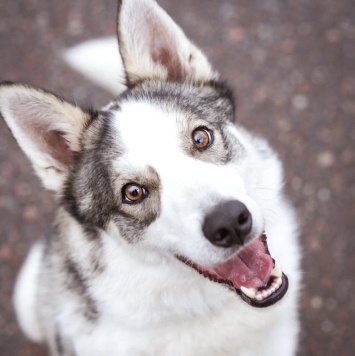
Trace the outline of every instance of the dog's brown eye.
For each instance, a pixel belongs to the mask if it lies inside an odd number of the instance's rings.
[[[213,140],[213,135],[211,131],[206,128],[202,127],[195,129],[192,134],[193,142],[194,140],[194,145],[199,149],[205,149],[209,147],[212,144]]]
[[[140,185],[135,183],[130,183],[125,185],[122,189],[122,193],[124,202],[129,203],[137,203],[143,199],[147,193],[146,189]]]

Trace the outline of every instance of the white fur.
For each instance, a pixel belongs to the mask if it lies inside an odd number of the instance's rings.
[[[14,293],[14,305],[16,313],[18,317],[18,321],[22,329],[30,339],[36,342],[44,342],[44,335],[39,323],[37,314],[38,292],[38,279],[40,275],[40,270],[42,261],[43,247],[41,244],[36,244],[31,250],[24,264],[18,277]]]
[[[283,219],[277,223],[277,229],[267,229],[270,235],[269,244],[273,257],[282,263],[283,269],[290,279],[290,288],[283,300],[275,305],[264,309],[257,309],[249,306],[236,295],[220,285],[207,280],[167,254],[165,255],[144,244],[138,249],[128,244],[118,237],[114,225],[111,231],[102,235],[106,265],[105,273],[98,278],[94,279],[91,291],[100,304],[100,319],[92,324],[77,315],[77,307],[69,295],[58,294],[57,304],[66,306],[57,320],[71,339],[75,341],[75,349],[78,355],[92,356],[104,354],[121,355],[221,355],[240,355],[244,356],[269,355],[294,355],[297,347],[298,324],[297,319],[297,287],[299,283],[298,260],[299,253],[293,230],[295,225],[292,214],[284,200],[280,199],[276,213]],[[73,222],[69,231],[76,260],[83,262],[89,260],[90,249],[85,238],[81,238],[80,227]]]
[[[182,255],[206,267],[223,262],[227,258],[226,251],[212,245],[203,235],[201,227],[205,216],[212,207],[222,201],[238,200],[244,203],[253,216],[253,236],[259,236],[263,233],[264,223],[258,204],[247,195],[246,179],[240,174],[243,161],[224,166],[209,163],[187,156],[179,145],[180,140],[179,133],[186,120],[182,115],[175,112],[167,114],[147,103],[123,103],[115,121],[117,133],[122,137],[122,143],[128,150],[117,163],[117,174],[124,174],[126,169],[130,169],[128,177],[143,171],[147,166],[151,166],[158,172],[163,189],[161,196],[161,216],[149,228],[147,232],[147,244],[152,237],[154,245],[159,244],[160,248],[169,250],[178,255]],[[209,124],[201,120],[196,126]],[[132,162],[136,171],[132,173]],[[221,136],[214,139],[221,140]],[[157,240],[155,236],[162,236]],[[139,126],[139,130],[134,129]]]
[[[70,66],[93,82],[104,88],[116,96],[121,93],[127,88],[124,84],[124,70],[118,47],[117,38],[113,37],[101,38],[103,39],[92,40],[85,42],[66,50],[63,54],[63,57]]]

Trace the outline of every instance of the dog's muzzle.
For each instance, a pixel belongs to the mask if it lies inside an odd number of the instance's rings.
[[[248,304],[257,307],[266,307],[274,304],[283,298],[287,291],[288,287],[288,280],[278,264],[270,255],[267,244],[267,238],[265,233],[252,241],[250,234],[252,227],[252,217],[246,206],[242,203],[238,201],[228,201],[217,206],[207,215],[203,224],[202,229],[205,237],[214,245],[223,248],[231,248],[236,246],[240,246],[237,253],[225,262],[211,268],[205,268],[182,256],[178,256],[179,259],[212,281],[224,284],[236,291]]]

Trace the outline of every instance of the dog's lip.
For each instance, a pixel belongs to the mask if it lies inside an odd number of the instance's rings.
[[[288,277],[282,272],[281,268],[276,261],[272,258],[273,267],[266,281],[262,285],[249,287],[240,286],[236,286],[231,279],[222,277],[220,274],[216,273],[216,269],[208,269],[204,268],[185,257],[178,255],[177,258],[185,264],[197,271],[197,272],[211,281],[222,284],[231,290],[235,291],[245,302],[254,307],[267,307],[276,303],[282,299],[288,290]],[[264,245],[265,253],[271,257],[267,244],[267,238],[265,232],[259,237],[259,241]]]

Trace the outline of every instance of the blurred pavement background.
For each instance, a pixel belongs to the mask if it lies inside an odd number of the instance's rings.
[[[303,265],[304,281],[301,304],[302,329],[299,355],[348,356],[355,354],[355,203],[355,144],[355,1],[351,0],[235,0],[160,0],[161,4],[204,51],[235,90],[238,100],[238,121],[254,131],[266,137],[279,153],[285,164],[287,191],[298,211],[304,255]],[[85,105],[102,106],[110,100],[109,94],[98,88],[67,67],[60,57],[61,50],[85,40],[115,34],[116,0],[60,0],[0,0],[0,80],[21,81],[45,88]],[[12,311],[11,296],[15,277],[31,243],[46,232],[52,221],[55,206],[52,196],[42,188],[32,169],[2,120],[0,120],[0,356],[45,356],[47,351],[26,340],[19,330]]]

